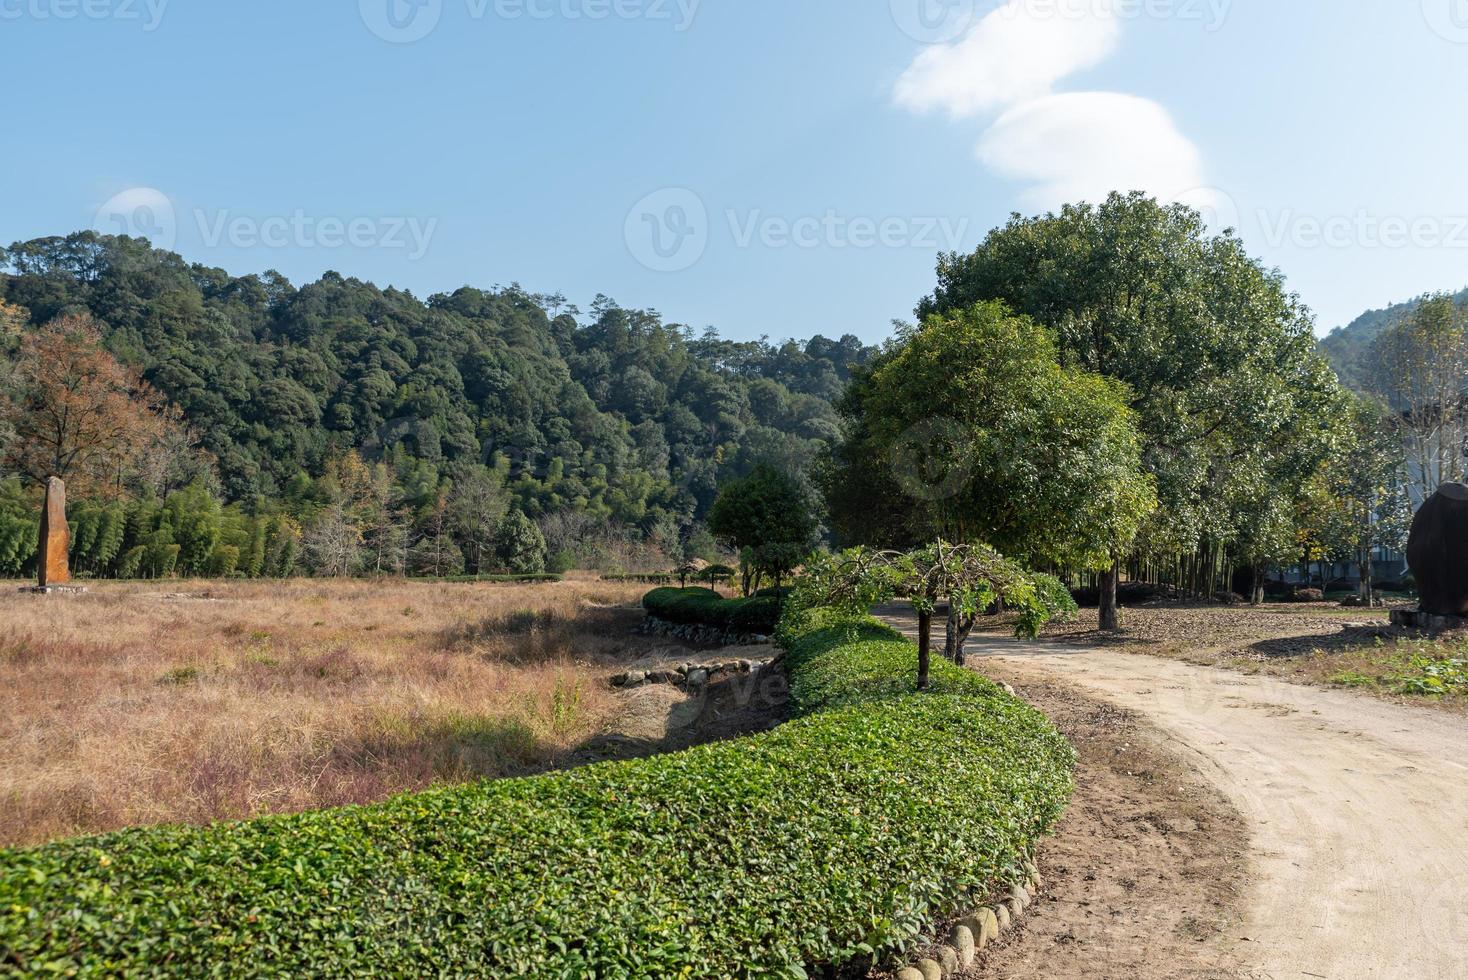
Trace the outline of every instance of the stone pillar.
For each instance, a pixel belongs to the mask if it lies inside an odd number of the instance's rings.
[[[64,482],[60,478],[52,477],[47,482],[46,496],[40,527],[38,564],[39,568],[39,586],[43,589],[69,583],[71,579],[68,562],[70,541],[69,527],[66,518],[66,490]]]

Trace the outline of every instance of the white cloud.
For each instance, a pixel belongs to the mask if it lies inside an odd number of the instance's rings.
[[[921,53],[898,80],[894,94],[897,104],[916,113],[944,109],[954,118],[964,118],[1046,95],[1059,79],[1098,64],[1116,49],[1120,28],[1110,11],[1063,14],[1055,9],[1018,0],[1012,0],[979,21],[966,37],[951,44],[931,46]]]
[[[1112,191],[1141,190],[1167,201],[1178,200],[1220,217],[1230,210],[1230,201],[1207,186],[1200,153],[1160,104],[1142,97],[1110,92],[1052,93],[1057,81],[1102,62],[1117,49],[1121,32],[1112,4],[1009,0],[954,43],[929,47],[914,60],[895,85],[895,103],[913,112],[944,110],[956,120],[993,112],[1001,113],[980,139],[977,157],[998,176],[1032,184],[1023,194],[1027,204],[1044,209],[1077,200],[1099,201]]]
[[[1112,191],[1142,190],[1167,201],[1182,199],[1196,207],[1205,204],[1198,196],[1206,194],[1203,166],[1197,147],[1178,130],[1166,109],[1151,100],[1117,93],[1089,92],[1052,95],[1027,102],[1003,114],[982,137],[978,150],[979,159],[999,176],[1034,183],[1025,195],[1029,203],[1040,208],[1054,208],[1063,203],[1083,200],[1098,201]]]

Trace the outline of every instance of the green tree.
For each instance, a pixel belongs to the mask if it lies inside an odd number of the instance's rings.
[[[495,551],[501,568],[512,574],[537,574],[545,571],[547,558],[545,540],[536,524],[519,511],[511,511],[500,524],[495,539]]]
[[[818,529],[807,490],[794,478],[766,464],[758,464],[748,476],[729,482],[723,486],[709,514],[709,530],[741,553],[743,590],[746,595],[756,589],[762,576],[769,575],[778,583],[803,560],[817,541]]]
[[[864,408],[870,439],[863,448],[871,458],[889,466],[926,538],[986,543],[1021,561],[1093,568],[1109,565],[1115,554],[1130,547],[1140,525],[1155,503],[1149,481],[1142,475],[1138,438],[1123,386],[1097,375],[1061,366],[1047,332],[1028,318],[1011,316],[1000,303],[984,303],[964,311],[930,317],[875,367]]]
[[[1468,308],[1458,303],[1452,295],[1440,294],[1423,298],[1409,314],[1385,330],[1371,346],[1370,388],[1377,396],[1397,411],[1400,437],[1410,449],[1410,461],[1428,495],[1441,483],[1461,480],[1467,470],[1464,453],[1468,453],[1468,410],[1463,393],[1468,384]]]
[[[477,575],[488,571],[494,560],[496,531],[507,513],[509,499],[504,487],[502,476],[496,471],[482,466],[475,468],[456,484],[450,501],[451,519],[470,570]]]
[[[1285,287],[1282,278],[1248,256],[1237,237],[1207,235],[1202,217],[1187,207],[1163,205],[1141,194],[1116,195],[1097,206],[1078,204],[1035,218],[1015,217],[970,255],[946,254],[939,259],[937,290],[918,306],[922,317],[997,299],[1044,325],[1055,336],[1062,360],[1126,383],[1137,418],[1145,464],[1156,480],[1160,506],[1141,543],[1171,550],[1199,550],[1228,528],[1235,502],[1221,489],[1240,462],[1281,452],[1322,458],[1327,447],[1310,433],[1327,431],[1338,384],[1315,350],[1311,315]],[[1287,500],[1314,466],[1290,466],[1296,478],[1277,490]],[[1104,593],[1113,594],[1120,564],[1106,577]],[[1251,469],[1269,475],[1275,468],[1265,462]]]

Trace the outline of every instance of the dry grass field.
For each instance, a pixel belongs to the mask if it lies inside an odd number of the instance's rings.
[[[545,768],[611,721],[619,703],[603,682],[605,665],[627,653],[644,586],[587,581],[540,585],[379,583],[300,580],[283,583],[185,582],[95,585],[85,597],[36,597],[5,587],[0,606],[0,847],[143,824],[208,821],[371,801],[437,783],[533,772]]]

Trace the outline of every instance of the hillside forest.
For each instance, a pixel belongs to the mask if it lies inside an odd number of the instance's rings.
[[[1373,557],[1399,548],[1422,490],[1465,475],[1468,306],[1445,293],[1369,317],[1317,344],[1312,313],[1231,234],[1212,235],[1196,212],[1133,193],[1033,217],[1015,216],[968,254],[939,255],[934,289],[880,349],[853,338],[736,342],[598,297],[588,310],[514,286],[419,297],[330,273],[298,288],[274,272],[236,277],[131,239],[84,233],[13,244],[0,261],[0,574],[28,575],[34,567],[40,481],[58,474],[72,487],[73,567],[95,577],[528,574],[583,568],[612,572],[664,571],[697,560],[741,564],[746,584],[783,577],[816,546],[908,548],[932,541],[982,542],[1033,568],[1096,584],[1105,601],[1123,577],[1205,596],[1243,594],[1258,602],[1271,569],[1318,566],[1322,590],[1336,561],[1360,564],[1369,602]]]
[[[28,575],[34,563],[39,474],[57,469],[54,460],[27,458],[42,436],[23,433],[74,379],[36,376],[66,358],[74,375],[103,376],[118,397],[151,408],[99,469],[80,459],[70,470],[74,566],[85,575],[119,576],[403,573],[436,576],[592,568],[614,571],[660,568],[687,555],[715,559],[720,551],[703,522],[721,483],[745,475],[761,461],[803,475],[840,430],[835,404],[852,374],[875,354],[853,337],[778,343],[729,341],[599,297],[585,312],[558,296],[532,295],[516,286],[419,297],[330,273],[299,288],[273,272],[236,277],[131,239],[85,232],[0,248],[0,389],[10,407],[0,440],[12,448],[0,477],[0,575]]]

